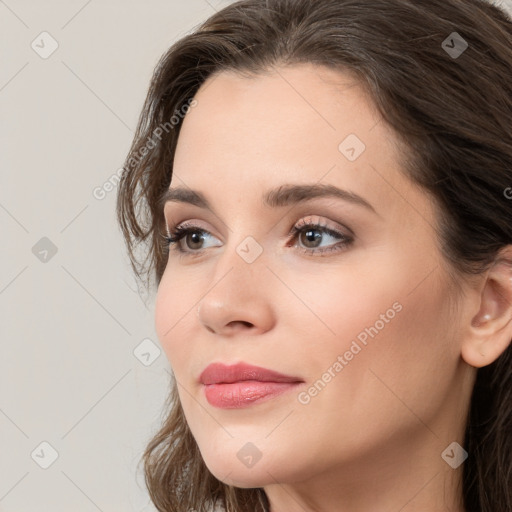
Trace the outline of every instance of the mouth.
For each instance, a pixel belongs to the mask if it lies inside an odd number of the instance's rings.
[[[219,363],[209,365],[201,374],[199,380],[203,387],[207,401],[215,407],[227,409],[236,409],[245,407],[274,398],[304,383],[304,381],[298,377],[286,375],[264,368],[244,363],[229,366]]]

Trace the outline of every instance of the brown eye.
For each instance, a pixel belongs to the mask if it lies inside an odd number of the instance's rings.
[[[197,250],[202,248],[200,246],[203,241],[204,242],[205,236],[201,235],[201,231],[191,231],[183,236],[184,239],[187,247],[192,250]]]
[[[302,222],[292,228],[293,239],[298,238],[298,243],[297,247],[304,252],[310,254],[320,254],[343,249],[350,245],[353,241],[353,237],[349,236],[323,225],[312,223]],[[335,243],[326,244],[323,248],[321,243],[325,241],[329,242],[329,238],[333,239]]]
[[[309,248],[313,248],[318,247],[318,243],[322,241],[322,235],[318,229],[312,229],[310,228],[305,231],[301,231],[300,236],[300,240],[305,246]]]
[[[199,254],[208,248],[201,245],[210,238],[214,239],[213,235],[198,226],[184,224],[168,230],[171,236],[167,237],[166,238],[168,245],[178,252],[184,254]]]

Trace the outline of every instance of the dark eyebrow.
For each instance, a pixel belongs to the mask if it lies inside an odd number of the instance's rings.
[[[263,204],[272,208],[284,207],[317,198],[328,197],[334,197],[355,204],[362,206],[375,213],[375,209],[370,203],[360,196],[352,192],[338,188],[329,184],[298,185],[292,184],[285,184],[269,191],[263,196]],[[210,204],[202,193],[187,188],[177,187],[167,189],[160,199],[160,203],[162,210],[167,202],[180,202],[190,204],[213,211]]]

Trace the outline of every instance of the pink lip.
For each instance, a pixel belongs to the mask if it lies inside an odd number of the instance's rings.
[[[204,386],[206,398],[211,405],[221,408],[240,408],[273,398],[288,390],[293,388],[304,381],[297,377],[288,376],[268,369],[243,363],[229,366],[219,363],[212,363],[200,375],[199,380]]]

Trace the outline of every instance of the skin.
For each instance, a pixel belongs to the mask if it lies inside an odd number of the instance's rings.
[[[184,186],[204,193],[216,213],[190,204],[168,202],[163,213],[170,228],[187,221],[206,231],[202,245],[188,235],[180,244],[189,253],[181,255],[174,245],[157,293],[155,324],[157,334],[174,371],[185,416],[209,470],[221,481],[237,487],[264,487],[274,512],[462,511],[460,482],[463,464],[453,470],[440,455],[454,440],[463,446],[466,416],[477,367],[489,364],[503,352],[512,338],[510,271],[500,266],[477,278],[459,281],[464,293],[458,296],[437,242],[435,207],[428,195],[401,172],[400,150],[391,129],[382,121],[369,99],[351,76],[309,64],[281,68],[251,78],[224,71],[206,82],[196,94],[197,105],[185,117],[176,152],[171,187]],[[301,388],[243,409],[219,409],[208,404],[198,377],[210,362],[236,363],[242,361],[302,378]],[[319,198],[287,207],[269,208],[260,199],[267,190],[287,184],[331,184],[362,196],[376,211],[336,198]],[[402,307],[354,357],[306,405],[298,400],[299,391],[306,392],[350,348],[353,341],[397,304]],[[292,239],[288,231],[302,219],[320,223],[347,235],[353,232],[353,242],[338,251],[320,253],[340,242],[320,229],[321,241],[315,244],[301,234]],[[337,147],[349,134],[356,134],[367,148],[353,163]],[[248,264],[235,250],[250,235],[264,250],[254,262]],[[236,454],[249,441],[261,452],[261,459],[250,468],[241,463]]]

